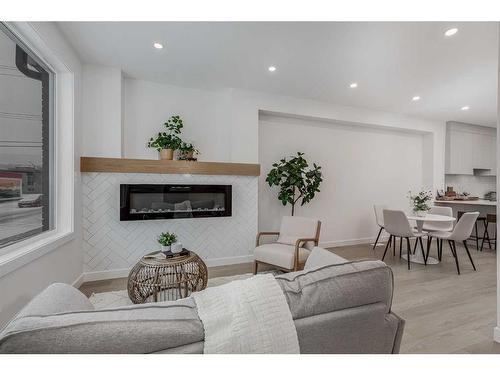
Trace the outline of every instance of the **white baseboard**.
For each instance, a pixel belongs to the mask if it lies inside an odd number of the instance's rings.
[[[345,246],[364,244],[370,244],[374,243],[375,239],[376,238],[370,237],[366,237],[368,238],[350,239],[346,240],[328,241],[318,243],[320,247],[327,248]],[[389,236],[381,236],[379,239],[379,243],[383,242],[388,240]]]
[[[87,282],[111,279],[127,277],[129,275],[131,268],[125,268],[121,269],[115,269],[100,271],[88,272],[84,272],[72,285],[79,287],[82,283]],[[253,259],[253,255],[246,255],[242,256],[219,258],[209,259],[205,261],[205,262],[208,267],[212,267],[245,263],[252,262],[254,258]]]
[[[119,278],[127,277],[131,268],[126,268],[122,269],[113,269],[101,271],[85,272],[72,284],[80,286],[82,283],[87,282]],[[253,255],[249,255],[209,259],[208,258],[205,262],[208,267],[212,267],[237,264],[253,262]],[[366,238],[320,242],[319,246],[325,248],[364,244],[372,244],[376,238],[370,237]],[[387,241],[388,236],[381,236],[379,242]]]
[[[209,267],[213,267],[220,266],[237,264],[253,262],[254,260],[254,256],[250,254],[250,255],[232,257],[220,258],[209,259],[205,261],[206,265]]]
[[[123,269],[115,269],[100,271],[88,272],[84,272],[82,276],[83,276],[83,282],[87,282],[103,280],[127,277],[129,275],[131,268],[125,268]]]
[[[494,328],[494,335],[493,337],[495,342],[496,342],[500,343],[500,326],[499,328],[498,326]]]

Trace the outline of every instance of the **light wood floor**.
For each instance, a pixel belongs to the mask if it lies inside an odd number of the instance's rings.
[[[496,253],[488,249],[478,253],[471,243],[469,247],[478,270],[474,272],[463,248],[457,245],[462,275],[457,275],[454,261],[447,246],[443,246],[443,263],[426,266],[411,263],[412,269],[408,272],[406,261],[388,254],[385,261],[394,270],[395,288],[392,310],[406,320],[406,325],[401,348],[401,353],[500,353],[500,344],[493,342],[493,329],[496,325]],[[380,259],[384,248],[380,246],[373,252],[368,244],[330,249],[337,254],[349,260],[372,258]],[[126,279],[115,279],[84,284],[80,289],[88,296],[93,292],[126,289]],[[252,263],[209,268],[209,277],[227,276],[252,272]],[[436,253],[434,247],[431,256]]]

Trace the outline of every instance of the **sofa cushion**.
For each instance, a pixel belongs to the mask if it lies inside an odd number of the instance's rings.
[[[194,301],[190,297],[177,301],[146,304],[99,310],[86,310],[47,314],[37,314],[34,307],[29,315],[25,310],[6,327],[0,339],[0,353],[153,353],[185,346],[203,341],[204,333],[202,324],[199,319]]]
[[[306,270],[312,269],[320,267],[327,265],[336,264],[340,264],[348,262],[347,260],[339,256],[332,252],[327,250],[320,247],[314,247],[306,261],[304,268]]]
[[[294,319],[370,304],[383,303],[388,313],[392,304],[393,282],[392,270],[384,263],[380,261],[358,261],[334,265],[329,265],[318,268],[283,274],[276,277],[286,297]]]
[[[263,244],[254,249],[254,254],[255,260],[274,265],[287,269],[293,269],[294,267],[295,246],[279,243]],[[299,248],[299,263],[304,263],[311,252],[304,248]]]

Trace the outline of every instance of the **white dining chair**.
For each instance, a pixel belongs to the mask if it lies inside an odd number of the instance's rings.
[[[384,254],[382,258],[382,262],[384,260],[386,253],[390,245],[391,241],[396,241],[396,237],[400,237],[402,243],[402,238],[406,238],[407,248],[407,255],[408,269],[410,269],[410,259],[411,253],[410,238],[415,238],[419,242],[425,264],[426,266],[426,259],[422,241],[423,233],[417,232],[412,228],[406,215],[403,211],[385,209],[383,210],[384,226],[385,231],[389,233],[390,237],[385,248]],[[400,258],[401,254],[402,246],[400,246]]]
[[[456,242],[462,242],[472,265],[474,270],[476,270],[476,268],[468,248],[466,240],[469,238],[472,232],[476,221],[479,215],[479,212],[466,212],[460,218],[452,232],[446,231],[429,232],[428,235],[438,239],[438,257],[441,261],[442,249],[442,241],[447,240],[452,254],[455,260],[457,272],[460,276],[460,271],[457,251],[456,248]],[[429,254],[429,249],[428,247],[426,258],[426,260]]]
[[[375,250],[375,248],[379,240],[381,234],[384,229],[384,225],[383,210],[387,208],[387,206],[378,204],[379,205],[374,205],[374,210],[376,222],[377,224],[380,228],[377,236],[373,246],[373,250]]]
[[[424,222],[423,230],[427,232],[452,232],[454,224],[452,220],[448,222]],[[432,206],[428,212],[430,214],[440,215],[444,216],[453,217],[453,210],[451,207],[437,206]],[[428,236],[427,249],[429,249],[432,244],[432,236]],[[440,241],[436,239],[436,242]]]

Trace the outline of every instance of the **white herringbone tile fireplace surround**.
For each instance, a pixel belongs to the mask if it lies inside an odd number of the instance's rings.
[[[258,177],[238,176],[219,176],[164,174],[126,173],[93,173],[82,173],[83,235],[84,267],[84,279],[88,281],[125,276],[142,255],[160,249],[156,239],[159,233],[166,231],[175,232],[185,247],[194,250],[210,266],[250,261],[257,229],[258,211]],[[232,217],[178,219],[119,222],[120,184],[232,184]]]

